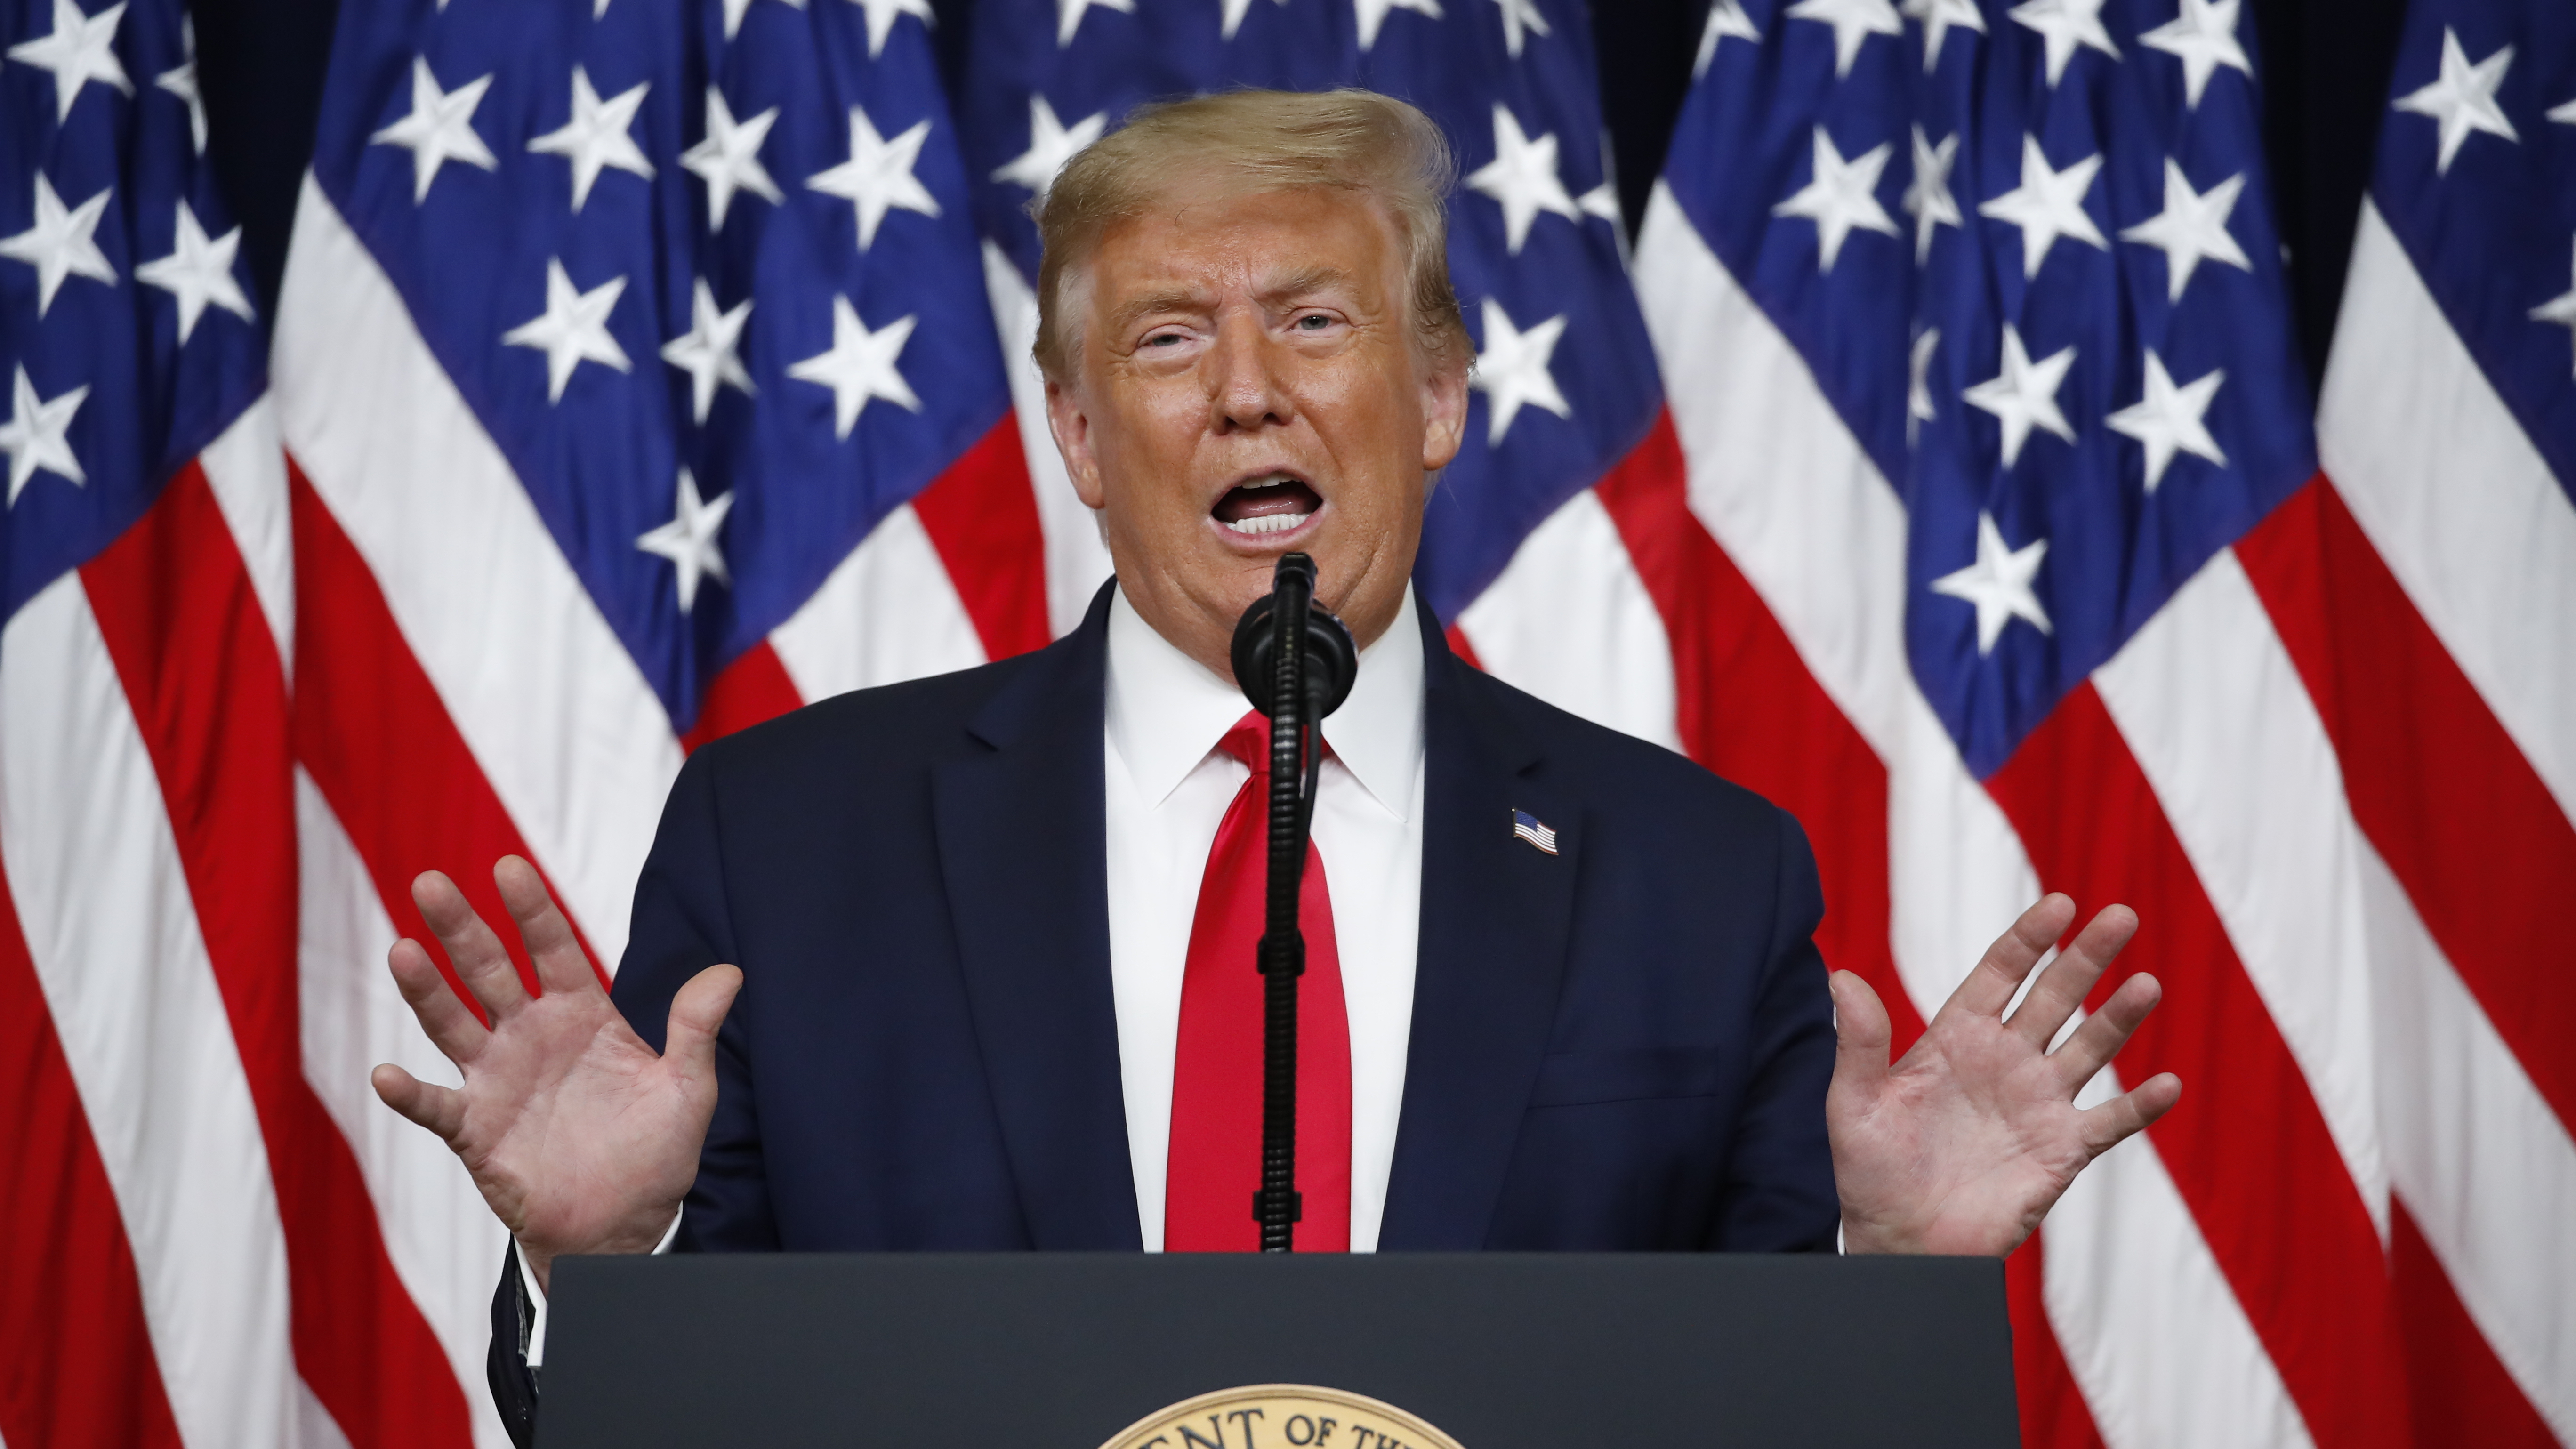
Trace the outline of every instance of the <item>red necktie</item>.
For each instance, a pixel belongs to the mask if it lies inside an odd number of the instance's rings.
[[[1217,746],[1249,765],[1252,772],[1226,811],[1210,852],[1190,937],[1180,1013],[1168,1162],[1165,1246],[1169,1251],[1255,1251],[1259,1243],[1252,1202],[1259,1184],[1262,1090],[1263,979],[1257,968],[1257,945],[1265,924],[1269,726],[1259,713],[1246,713]],[[1351,1093],[1348,1027],[1324,865],[1310,843],[1299,905],[1307,964],[1299,990],[1296,1182],[1304,1212],[1293,1233],[1298,1252],[1349,1251]]]

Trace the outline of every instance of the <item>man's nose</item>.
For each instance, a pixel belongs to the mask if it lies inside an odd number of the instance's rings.
[[[1220,324],[1211,357],[1212,426],[1218,433],[1286,424],[1293,417],[1295,405],[1279,371],[1286,360],[1281,349],[1257,320],[1235,316]]]

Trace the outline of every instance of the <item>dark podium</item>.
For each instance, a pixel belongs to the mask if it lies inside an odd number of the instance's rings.
[[[1993,1260],[1726,1255],[919,1255],[576,1257],[556,1263],[538,1436],[541,1449],[675,1445],[1006,1445],[1018,1449],[1098,1449],[1145,1416],[1211,1391],[1266,1384],[1316,1385],[1386,1401],[1469,1449],[1628,1445],[2011,1449],[2018,1443],[2002,1266]],[[1313,1444],[1328,1431],[1284,1414],[1202,1418],[1163,1449],[1254,1449]],[[1427,1449],[1382,1428],[1376,1435],[1331,1432],[1319,1449]]]

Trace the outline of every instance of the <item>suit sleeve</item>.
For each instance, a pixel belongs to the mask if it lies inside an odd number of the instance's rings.
[[[505,1248],[502,1275],[492,1303],[492,1338],[487,1355],[487,1379],[496,1409],[516,1449],[532,1449],[538,1396],[538,1371],[527,1364],[528,1338],[533,1311],[518,1266],[515,1245]]]
[[[669,1008],[680,987],[708,966],[728,961],[757,974],[740,955],[728,907],[716,761],[723,752],[712,747],[694,754],[675,782],[636,891],[628,941],[611,997],[638,1035],[657,1052],[665,1049]],[[749,978],[718,1035],[718,1101],[673,1249],[679,1251],[774,1250],[778,1245],[769,1207],[752,1090],[745,1006],[757,988]],[[526,1334],[532,1312],[513,1257],[507,1256],[492,1308],[493,1336],[486,1369],[496,1407],[519,1449],[531,1444],[540,1379],[526,1362]]]
[[[1825,909],[1816,867],[1804,831],[1787,812],[1776,812],[1779,837],[1774,905],[1764,971],[1754,999],[1751,1076],[1733,1141],[1713,1246],[1724,1251],[1834,1251],[1840,1216],[1826,1126],[1825,1098],[1833,1067],[1835,1043],[1827,970],[1813,938]]]
[[[753,1088],[748,1025],[759,986],[758,964],[745,958],[732,919],[727,889],[728,859],[722,816],[722,762],[729,753],[719,743],[694,754],[675,782],[635,894],[629,941],[611,996],[637,1033],[658,1052],[665,1047],[669,1009],[680,987],[710,965],[729,962],[743,969],[747,979],[718,1035],[716,1058],[719,1094],[695,1181],[687,1199],[675,1251],[775,1251],[779,1246],[770,1208]]]

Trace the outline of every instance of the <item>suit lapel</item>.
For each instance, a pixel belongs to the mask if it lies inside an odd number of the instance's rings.
[[[1380,1241],[1388,1250],[1471,1250],[1483,1246],[1550,1033],[1564,967],[1581,839],[1577,808],[1545,787],[1538,754],[1492,698],[1492,684],[1453,657],[1426,608],[1425,829],[1415,994],[1400,1122]],[[1524,810],[1556,828],[1557,855],[1546,855],[1513,834],[1513,811]]]
[[[1104,588],[1078,631],[1040,655],[967,724],[984,751],[936,769],[933,788],[938,847],[976,1031],[1032,1246],[1041,1250],[1136,1249],[1142,1246],[1126,1134],[1109,957],[1102,754],[1108,588]]]

